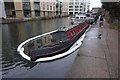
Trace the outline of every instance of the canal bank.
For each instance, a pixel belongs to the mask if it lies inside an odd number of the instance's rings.
[[[100,24],[94,24],[91,28],[86,35],[86,38],[85,38],[76,58],[71,68],[71,69],[68,74],[67,78],[118,78],[118,31],[108,28],[111,26],[106,22],[104,22],[104,28],[103,26],[100,30],[99,25]],[[102,39],[98,38],[98,35],[101,33],[101,35],[102,33],[101,38]]]
[[[64,15],[66,16],[61,16],[47,17],[41,17],[27,18],[22,18],[24,19],[16,18],[1,18],[0,20],[0,24],[5,24],[18,23],[26,22],[31,21],[44,20],[51,19],[62,18],[69,17],[69,15]]]

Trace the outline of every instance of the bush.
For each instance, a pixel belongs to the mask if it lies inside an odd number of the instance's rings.
[[[105,11],[107,12],[105,12],[106,14],[105,18],[107,22],[112,26],[109,26],[113,29],[120,30],[120,24],[119,20],[114,18],[109,15],[109,12]]]

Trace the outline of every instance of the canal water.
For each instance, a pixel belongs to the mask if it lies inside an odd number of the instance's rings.
[[[0,71],[2,71],[2,77],[5,78],[64,78],[67,74],[73,62],[76,55],[75,54],[71,54],[71,55],[65,57],[58,60],[47,62],[32,63],[22,58],[17,51],[17,47],[20,46],[18,45],[27,39],[41,34],[55,30],[63,26],[65,26],[69,25],[70,21],[70,18],[68,17],[64,18],[61,18],[45,20],[31,21],[22,23],[6,24],[2,25],[2,56],[0,56],[0,60],[2,60],[2,69]]]

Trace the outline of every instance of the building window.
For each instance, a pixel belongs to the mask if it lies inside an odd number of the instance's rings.
[[[34,4],[35,16],[40,16],[40,6],[39,2],[34,2]]]
[[[40,16],[40,11],[35,11],[35,16]]]
[[[79,7],[82,8],[82,6]]]
[[[5,6],[6,16],[9,17],[16,17],[16,11],[15,13],[14,3],[12,2],[4,2]]]
[[[69,6],[69,8],[73,8],[73,6]]]
[[[49,11],[48,13],[48,17],[50,15]]]
[[[55,5],[53,8],[54,12],[55,10]]]
[[[47,2],[47,10],[49,10],[49,2]]]
[[[56,6],[54,2],[53,4],[53,9],[54,11]]]
[[[29,10],[24,10],[24,16],[27,17],[31,17],[31,11]]]
[[[80,0],[75,0],[77,2]]]
[[[75,11],[78,11],[78,9],[75,9]]]
[[[36,16],[40,16],[40,3],[38,2],[34,2],[35,15]]]
[[[73,11],[73,9],[69,9],[69,11]]]
[[[73,2],[70,2],[69,5],[73,5]]]
[[[50,4],[50,10],[52,10],[53,4],[52,6],[52,1]]]
[[[69,12],[70,15],[73,15],[73,12]]]
[[[50,10],[52,10],[52,6],[50,6]]]
[[[75,2],[75,5],[79,5],[79,2]]]
[[[45,16],[45,12],[43,12],[43,16]]]
[[[75,8],[79,8],[79,6],[75,6]]]
[[[78,12],[75,12],[75,14],[78,14]]]
[[[85,7],[84,10],[85,12]]]
[[[45,2],[43,2],[43,10],[45,10]]]
[[[28,0],[23,0],[23,4],[22,2],[23,6],[23,8],[24,16],[27,17],[31,17],[31,12],[30,1]]]
[[[56,15],[55,11],[54,13],[54,17]]]
[[[52,12],[50,12],[50,16],[52,16]]]
[[[39,2],[34,2],[34,9],[36,10],[40,10],[40,6]]]
[[[31,2],[23,2],[23,10],[31,10],[30,3]]]
[[[83,3],[80,4],[83,5]]]

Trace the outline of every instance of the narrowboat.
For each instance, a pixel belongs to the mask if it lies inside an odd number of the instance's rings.
[[[70,54],[80,47],[79,43],[75,44],[77,45],[73,47],[73,46],[86,31],[88,29],[89,25],[90,24],[86,21],[76,21],[74,22],[68,26],[60,28],[60,29],[46,33],[29,39],[25,41],[18,46],[17,50],[20,54],[21,56],[30,61],[36,62],[41,61],[46,61],[53,60],[66,56]],[[26,52],[28,52],[26,55],[24,50],[26,43],[27,45],[28,43],[27,48],[29,47],[29,51]],[[31,43],[33,44],[28,44]]]

